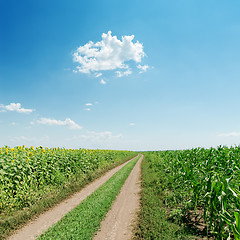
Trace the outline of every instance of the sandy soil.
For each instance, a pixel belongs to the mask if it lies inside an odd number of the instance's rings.
[[[30,222],[25,226],[17,231],[11,236],[7,239],[12,240],[30,240],[35,239],[39,236],[50,227],[54,224],[58,222],[61,218],[78,205],[87,197],[92,193],[110,178],[115,173],[119,170],[130,161],[129,161],[109,171],[101,177],[89,184],[80,191],[71,196],[70,198],[62,202],[51,209],[42,214],[34,220]]]
[[[127,240],[132,238],[132,231],[134,223],[140,204],[140,181],[141,163],[143,156],[142,156],[137,163],[129,176],[123,186],[119,195],[118,196],[111,209],[108,213],[104,221],[102,222],[100,230],[95,237],[94,240]]]

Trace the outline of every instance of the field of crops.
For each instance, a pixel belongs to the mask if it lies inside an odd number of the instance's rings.
[[[187,220],[194,222],[202,223],[202,228],[204,227],[206,232],[206,236],[212,236],[218,239],[240,239],[240,147],[230,147],[221,147],[208,149],[198,148],[190,150],[178,151],[163,151],[146,153],[148,165],[153,175],[159,173],[158,177],[151,182],[152,186],[154,184],[155,193],[162,191],[161,195],[166,195],[163,199],[164,205],[171,210],[168,216],[168,219],[180,221],[180,225]],[[165,175],[165,180],[161,177]]]
[[[142,197],[141,210],[139,216],[139,226],[135,234],[136,239],[194,239],[210,237],[217,239],[240,239],[240,147],[221,147],[208,149],[200,148],[178,151],[162,151],[146,152],[142,166]],[[95,173],[99,171],[100,175],[107,169],[136,155],[137,153],[126,151],[74,149],[33,147],[27,148],[25,146],[12,148],[6,146],[0,149],[0,238],[8,231],[17,227],[28,219],[64,198],[78,189],[86,178],[90,182]],[[64,193],[62,197],[48,206],[46,199],[50,199],[62,194]],[[32,207],[37,206],[43,202],[44,207],[39,211]],[[25,209],[34,209],[31,213],[25,214]],[[17,215],[22,211],[25,215]]]
[[[130,155],[130,152],[121,151],[99,150],[93,150],[81,149],[77,150],[60,148],[54,148],[50,149],[41,147],[33,148],[27,148],[25,146],[21,147],[12,148],[6,147],[0,148],[0,213],[8,213],[14,210],[30,206],[38,201],[54,189],[65,187],[72,181],[89,173],[105,167],[116,161],[118,161],[126,156]]]

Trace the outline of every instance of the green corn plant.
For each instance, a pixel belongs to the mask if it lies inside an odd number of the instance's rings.
[[[221,214],[222,219],[230,226],[232,230],[234,235],[234,239],[239,240],[240,240],[240,211],[238,208],[237,211],[235,211],[231,214],[228,212],[227,211],[223,214]],[[240,198],[240,191],[236,189],[231,189],[230,186],[228,186],[230,191],[231,191],[237,203],[237,204],[239,208]]]
[[[230,226],[232,230],[234,235],[234,239],[236,240],[240,240],[240,216],[239,212],[234,212],[232,217],[231,213],[225,212],[225,214],[221,214],[222,219]]]
[[[199,148],[181,151],[176,151],[152,152],[151,155],[153,156],[151,164],[157,168],[155,169],[165,166],[166,172],[173,180],[171,187],[171,199],[179,199],[183,202],[178,202],[179,206],[183,206],[185,205],[183,201],[191,202],[195,210],[200,209],[204,210],[203,217],[209,232],[217,239],[226,239],[232,237],[231,234],[237,239],[239,231],[239,213],[240,209],[239,198],[239,191],[238,191],[240,183],[240,146],[232,147],[218,146],[220,147],[207,149]],[[178,198],[180,192],[183,196],[182,198]],[[156,164],[160,161],[161,158],[161,166]]]

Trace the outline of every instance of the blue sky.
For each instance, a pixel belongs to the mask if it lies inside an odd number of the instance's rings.
[[[96,148],[142,150],[184,149],[195,147],[205,147],[240,144],[240,114],[239,110],[240,100],[240,49],[239,45],[240,31],[239,1],[199,1],[185,0],[173,1],[169,0],[143,1],[85,1],[73,0],[69,1],[41,0],[33,1],[1,0],[0,5],[0,146],[7,145],[14,146],[18,145],[78,148]]]

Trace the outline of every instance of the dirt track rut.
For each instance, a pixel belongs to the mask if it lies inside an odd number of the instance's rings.
[[[138,161],[123,186],[119,195],[118,196],[111,209],[108,213],[104,221],[102,222],[100,231],[98,233],[93,240],[126,240],[131,239],[132,235],[132,230],[137,213],[140,203],[140,181],[141,163],[143,155]]]

